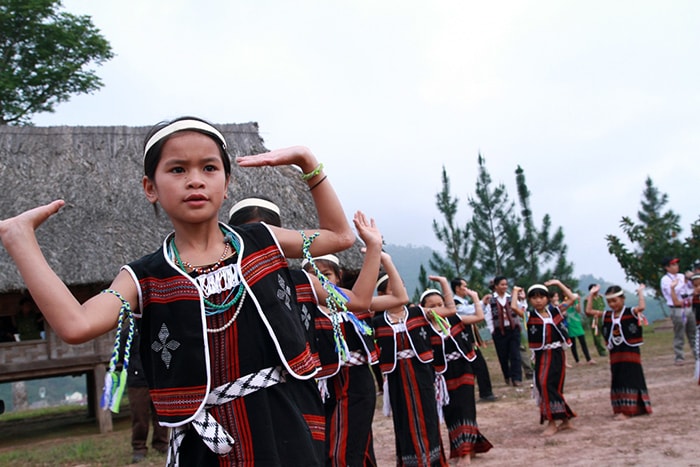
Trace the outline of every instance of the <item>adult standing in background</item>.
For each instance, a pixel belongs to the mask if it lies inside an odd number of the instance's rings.
[[[477,324],[471,324],[466,327],[466,332],[476,355],[475,361],[470,362],[479,387],[479,396],[481,401],[492,402],[498,399],[493,393],[491,381],[487,363],[480,349],[484,344],[480,336]],[[459,277],[452,279],[451,284],[454,298],[457,308],[457,314],[463,316],[470,316],[476,313],[475,306],[467,301],[468,293],[467,281],[463,278]]]
[[[511,297],[508,291],[508,281],[506,277],[498,276],[494,278],[493,294],[484,297],[486,321],[493,338],[502,371],[506,384],[517,387],[522,385],[522,375],[520,347],[520,318],[511,308]]]
[[[672,257],[664,257],[661,263],[665,270],[665,273],[660,282],[661,291],[664,297],[666,304],[669,308],[674,334],[673,343],[674,357],[676,366],[685,364],[684,351],[684,335],[687,336],[688,343],[694,355],[695,353],[695,324],[691,312],[691,305],[692,295],[689,295],[685,283],[685,276],[679,272],[679,259]],[[672,289],[675,293],[675,297],[673,296]]]

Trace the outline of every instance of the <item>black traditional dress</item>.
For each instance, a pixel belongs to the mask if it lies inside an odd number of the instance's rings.
[[[548,305],[549,316],[544,316],[534,309],[530,311],[527,323],[529,346],[535,353],[535,381],[537,390],[541,425],[546,420],[567,420],[576,416],[564,399],[563,392],[565,376],[565,355],[564,348],[571,344],[564,323],[564,318],[558,307]]]
[[[450,325],[450,335],[444,339],[446,368],[443,374],[449,395],[449,404],[443,407],[443,415],[449,432],[450,452],[450,458],[466,456],[476,453],[488,452],[493,446],[483,435],[479,430],[476,419],[476,408],[474,388],[474,376],[471,363],[476,357],[471,345],[467,329],[458,316],[452,316],[448,318]]]
[[[651,403],[647,389],[641,361],[640,347],[643,343],[642,327],[637,312],[626,306],[619,316],[615,316],[613,311],[605,310],[603,317],[603,335],[606,341],[610,356],[611,380],[611,401],[614,414],[621,413],[630,416],[648,414],[652,413]]]
[[[323,464],[317,453],[318,442],[323,436],[323,414],[313,377],[316,370],[302,327],[295,290],[285,260],[271,232],[262,224],[250,224],[233,230],[223,224],[221,229],[236,236],[240,251],[220,268],[209,273],[186,275],[171,257],[170,236],[160,250],[125,267],[137,283],[139,294],[138,317],[141,321],[141,356],[154,405],[163,424],[173,427],[169,463],[173,465],[300,466],[318,466]],[[242,293],[235,305],[212,315],[212,305],[228,302],[242,288]],[[316,411],[309,404],[302,410],[299,400],[312,401],[317,400]]]
[[[430,339],[433,331],[420,307],[404,308],[404,317],[397,323],[392,323],[386,311],[376,315],[373,321],[380,352],[380,365],[387,378],[395,434],[397,466],[448,466],[441,440],[435,389],[435,372],[432,364],[433,356]]]

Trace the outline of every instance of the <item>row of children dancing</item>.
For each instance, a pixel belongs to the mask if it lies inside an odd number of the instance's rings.
[[[372,222],[357,222],[364,217],[358,214],[355,225],[365,246],[363,265],[355,277],[347,278],[337,256],[333,254],[307,258],[302,264],[305,273],[292,270],[303,321],[307,319],[306,334],[318,371],[315,375],[325,414],[325,441],[321,455],[327,465],[341,466],[358,465],[376,465],[372,431],[372,423],[376,407],[375,377],[370,366],[378,363],[385,378],[385,402],[393,417],[397,465],[418,466],[435,466],[448,465],[440,433],[440,411],[449,430],[450,457],[465,465],[477,453],[487,452],[492,446],[479,431],[476,421],[473,374],[469,363],[475,355],[464,331],[467,325],[483,320],[482,308],[472,317],[458,317],[449,285],[444,277],[430,277],[440,282],[443,291],[430,290],[423,294],[420,306],[407,306],[409,298],[402,280],[389,255],[381,251],[381,236]],[[279,225],[279,208],[266,199],[253,198],[237,203],[231,210],[230,225],[263,221],[270,225]],[[377,281],[381,263],[383,272]]]
[[[548,437],[559,431],[571,428],[570,420],[576,416],[565,400],[563,391],[566,365],[565,349],[572,344],[564,320],[564,311],[580,297],[558,280],[551,280],[541,284],[536,284],[529,287],[526,294],[528,307],[516,298],[524,290],[520,287],[513,287],[513,297],[511,307],[520,317],[526,317],[529,347],[534,355],[535,368],[534,375],[537,401],[540,413],[540,424],[548,422],[543,434]],[[591,288],[587,299],[586,314],[602,320],[602,333],[610,355],[611,381],[610,397],[615,418],[626,418],[637,415],[650,414],[652,410],[641,363],[640,347],[643,342],[643,332],[645,299],[643,294],[644,286],[640,286],[637,292],[639,298],[638,305],[632,308],[625,306],[624,291],[618,286],[610,286],[604,295],[609,309],[605,311],[594,310],[592,297],[599,292],[599,285]],[[549,286],[556,286],[564,293],[565,299],[556,305],[550,301],[551,293]]]
[[[296,166],[309,189],[317,212],[318,226],[303,231],[282,228],[279,207],[250,199],[234,206],[229,225],[218,220],[233,177],[226,139],[216,127],[199,118],[187,116],[153,126],[144,139],[142,188],[148,202],[166,213],[174,229],[153,253],[124,265],[106,290],[81,303],[53,270],[40,248],[35,231],[66,205],[60,199],[0,221],[0,238],[36,303],[57,335],[70,344],[80,344],[115,329],[118,333],[102,396],[103,407],[118,411],[134,326],[140,326],[140,357],[159,422],[172,428],[167,465],[270,466],[376,465],[371,429],[376,393],[370,365],[378,361],[386,375],[395,428],[397,465],[447,465],[440,438],[436,394],[442,398],[442,409],[450,434],[450,456],[466,464],[474,453],[492,448],[477,428],[470,368],[471,348],[460,330],[471,321],[456,317],[454,299],[441,278],[442,292],[426,294],[424,306],[409,306],[407,293],[390,257],[381,251],[382,237],[374,222],[358,211],[352,221],[366,248],[363,265],[352,285],[340,287],[340,276],[313,259],[350,248],[357,240],[323,167],[309,149],[299,146],[235,158],[244,171],[263,166]],[[567,420],[574,414],[565,405],[551,360],[562,351],[554,342],[567,340],[553,322],[558,313],[541,300],[531,303],[536,352],[540,352],[541,392],[547,402],[543,417]],[[610,291],[607,319],[611,345],[631,348],[620,353],[619,365],[627,364],[642,338],[633,325],[638,312],[622,307],[621,295]],[[306,258],[312,273],[290,268],[286,258]],[[629,377],[619,385],[620,407],[628,406]],[[436,393],[434,373],[442,373],[446,385]],[[380,264],[387,273],[374,297]],[[125,349],[119,349],[122,329],[126,329]],[[123,371],[118,366],[119,356],[124,354]]]

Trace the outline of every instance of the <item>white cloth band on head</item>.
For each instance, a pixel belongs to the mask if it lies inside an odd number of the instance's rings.
[[[276,204],[266,200],[258,198],[252,197],[251,198],[247,198],[240,201],[233,206],[229,212],[229,218],[235,213],[244,208],[249,207],[259,207],[274,212],[279,216],[280,214],[280,209]]]
[[[700,274],[696,274],[691,277],[691,281],[693,281],[697,279],[700,279]]]
[[[528,288],[527,295],[529,296],[531,292],[535,291],[536,290],[540,290],[544,292],[548,295],[549,291],[547,287],[541,284],[535,284]]]
[[[607,299],[618,297],[623,295],[625,291],[621,290],[619,291],[614,293],[606,294],[605,297]]]
[[[326,254],[328,255],[317,256],[319,257],[314,257],[313,260],[315,262],[321,260],[325,260],[335,264],[335,265],[340,266],[340,263],[338,257],[332,254]]]
[[[424,291],[420,296],[419,302],[422,303],[424,298],[429,295],[433,294],[437,294],[441,296],[439,297],[442,297],[442,293],[439,290],[435,289],[428,289]]]
[[[380,285],[388,280],[389,277],[388,274],[385,274],[377,280],[375,287],[375,289],[379,288]]]
[[[178,131],[193,130],[202,130],[210,133],[216,136],[220,141],[223,148],[226,149],[226,142],[224,137],[218,130],[208,123],[192,119],[184,119],[172,123],[157,131],[147,142],[144,149],[144,159],[152,146],[154,145],[164,138]]]

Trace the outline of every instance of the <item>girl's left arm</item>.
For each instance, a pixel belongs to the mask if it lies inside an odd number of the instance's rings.
[[[444,302],[444,306],[432,308],[437,314],[443,317],[451,316],[456,314],[456,306],[450,284],[444,276],[429,275],[428,279],[439,283],[441,288]]]
[[[319,229],[305,231],[307,238],[319,231],[318,237],[312,242],[310,250],[313,257],[344,250],[351,247],[355,241],[355,236],[348,222],[341,204],[326,174],[314,155],[308,148],[301,146],[294,146],[260,154],[241,157],[237,158],[238,166],[245,167],[296,165],[301,169],[303,178],[307,183],[316,207],[319,221]],[[303,239],[297,231],[272,227],[286,257],[297,258],[302,257],[302,251]]]
[[[570,289],[559,280],[557,279],[553,279],[545,282],[545,286],[555,285],[559,287],[565,295],[565,299],[561,305],[566,305],[562,308],[568,308],[575,301],[579,298],[578,294],[573,293]]]

